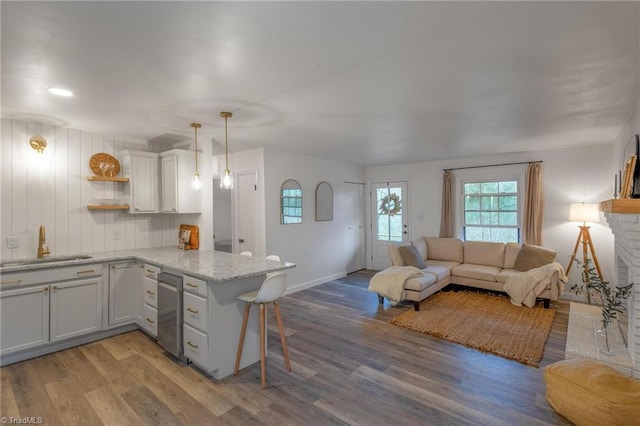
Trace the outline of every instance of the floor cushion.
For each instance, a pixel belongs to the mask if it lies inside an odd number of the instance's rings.
[[[544,369],[544,378],[546,385],[546,397],[550,405],[559,413],[577,425],[625,425],[638,424],[640,417],[640,381],[626,376],[603,363],[588,359],[577,358],[554,363]]]

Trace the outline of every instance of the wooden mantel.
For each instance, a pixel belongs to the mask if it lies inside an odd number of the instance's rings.
[[[640,199],[610,199],[605,201],[600,202],[600,210],[606,213],[638,214],[640,214]]]

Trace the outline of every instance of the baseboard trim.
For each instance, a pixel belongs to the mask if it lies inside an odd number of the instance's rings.
[[[346,271],[341,271],[341,272],[327,276],[314,280],[296,285],[287,288],[284,294],[287,295],[291,294],[307,289],[338,279],[343,278],[347,276]]]
[[[130,324],[125,326],[105,330],[57,342],[44,344],[40,346],[19,351],[0,356],[0,366],[4,366],[29,359],[85,344],[134,330],[139,329],[138,324]]]

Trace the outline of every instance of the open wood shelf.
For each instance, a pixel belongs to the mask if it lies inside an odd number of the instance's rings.
[[[125,210],[129,209],[129,205],[87,205],[87,209],[90,210]]]
[[[129,182],[129,178],[123,177],[117,177],[97,176],[91,176],[87,177],[88,181],[99,181],[118,182]]]
[[[638,214],[640,214],[640,199],[609,199],[600,203],[600,210],[606,213]]]

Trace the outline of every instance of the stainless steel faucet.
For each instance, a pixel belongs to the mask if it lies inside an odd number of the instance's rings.
[[[50,254],[50,249],[47,247],[45,247],[46,242],[45,237],[45,229],[44,225],[41,225],[39,229],[39,240],[37,254],[37,258],[44,258],[45,256]]]

